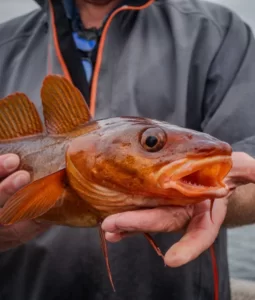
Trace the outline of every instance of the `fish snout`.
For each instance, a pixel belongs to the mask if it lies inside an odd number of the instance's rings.
[[[187,154],[187,158],[207,157],[208,156],[231,156],[232,152],[232,148],[228,143],[215,139],[211,139],[208,141],[206,141],[194,143],[193,147],[190,150]]]

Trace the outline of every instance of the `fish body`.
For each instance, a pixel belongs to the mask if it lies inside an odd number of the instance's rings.
[[[62,180],[66,180],[65,192],[68,196],[62,197],[56,205],[42,215],[38,219],[57,224],[84,227],[91,226],[80,207],[84,207],[87,214],[88,205],[100,217],[92,220],[95,227],[101,219],[111,214],[123,211],[167,205],[184,205],[196,203],[203,200],[207,197],[222,197],[226,195],[227,189],[221,182],[229,170],[231,149],[228,145],[208,135],[155,120],[136,117],[118,117],[95,121],[90,121],[67,135],[53,136],[43,135],[39,137],[30,137],[2,143],[0,154],[13,152],[21,157],[21,168],[30,172],[33,182],[41,180],[62,170]],[[215,176],[219,176],[218,186],[201,186],[201,182],[207,178],[194,178],[194,184],[187,176],[186,187],[181,192],[168,182],[170,188],[163,188],[159,181],[160,173],[165,174],[162,170],[170,168],[168,179],[179,172],[180,166],[193,175],[192,164],[201,163],[203,159],[209,173],[215,167]],[[164,144],[159,151],[149,151],[143,145],[141,140],[149,134],[162,138]],[[70,211],[74,214],[76,218],[71,218]],[[203,165],[200,171],[202,175]],[[195,195],[192,195],[192,187]],[[212,180],[209,174],[208,179]]]
[[[96,226],[108,215],[123,211],[169,205],[186,205],[196,203],[207,198],[220,198],[227,195],[228,190],[223,180],[231,168],[231,146],[207,134],[183,128],[161,121],[137,117],[117,117],[94,121],[79,91],[65,78],[55,75],[49,75],[43,82],[41,93],[45,119],[43,123],[32,103],[24,94],[18,93],[9,96],[0,102],[0,154],[17,153],[21,160],[20,168],[29,171],[32,179],[31,183],[8,200],[0,215],[0,222],[5,225],[30,219],[36,219],[64,225],[84,227]]]
[[[204,200],[225,197],[228,193],[228,188],[223,182],[232,165],[230,145],[207,134],[183,128],[161,121],[137,117],[119,117],[100,120],[93,120],[85,101],[79,91],[66,79],[57,75],[49,75],[44,80],[41,91],[44,120],[43,123],[32,102],[23,93],[15,93],[0,101],[0,154],[15,153],[19,155],[21,160],[20,168],[30,172],[32,181],[8,200],[0,212],[0,224],[9,225],[23,221],[33,219],[54,224],[78,227],[88,227],[99,226],[105,217],[118,212],[161,206],[194,204]]]

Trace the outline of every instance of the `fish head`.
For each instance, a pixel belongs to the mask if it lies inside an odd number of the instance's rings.
[[[194,203],[203,199],[225,197],[228,193],[228,189],[224,182],[224,179],[232,167],[231,155],[232,151],[230,145],[207,134],[183,128],[163,122],[144,118],[124,117],[105,121],[99,122],[97,129],[72,141],[67,152],[67,169],[72,167],[71,173],[79,172],[79,181],[88,181],[98,186],[130,195],[141,195],[151,197],[161,197],[173,200],[165,203],[184,204]]]

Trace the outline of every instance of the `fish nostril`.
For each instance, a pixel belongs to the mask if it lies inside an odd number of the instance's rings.
[[[232,149],[230,145],[224,142],[220,142],[220,140],[218,143],[214,143],[204,144],[205,145],[198,144],[191,148],[187,156],[191,158],[203,156],[203,157],[207,156],[222,155],[231,155]]]
[[[227,155],[231,155],[233,150],[232,149],[231,145],[227,143],[224,143],[223,147],[222,148],[222,152],[225,152],[223,154]]]

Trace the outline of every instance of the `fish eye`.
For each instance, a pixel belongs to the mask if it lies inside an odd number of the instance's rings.
[[[141,144],[143,148],[149,152],[156,152],[161,150],[164,146],[166,142],[166,135],[164,131],[160,128],[149,128],[142,132],[141,139]]]
[[[158,140],[156,136],[149,136],[147,137],[145,142],[148,147],[153,148],[158,142]]]

